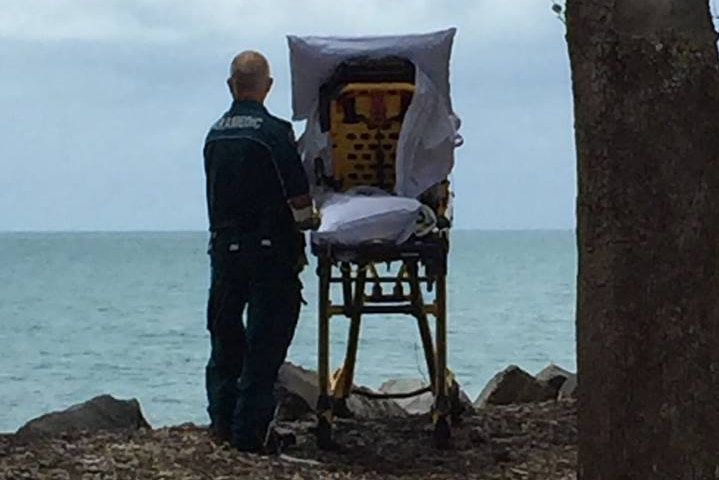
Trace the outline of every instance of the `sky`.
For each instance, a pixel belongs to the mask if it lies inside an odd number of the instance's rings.
[[[286,35],[359,35],[421,33],[452,27],[458,28],[451,65],[453,106],[461,121],[465,145],[457,150],[453,178],[456,228],[468,229],[572,229],[575,224],[576,174],[570,76],[563,25],[551,11],[551,0],[362,0],[185,0],[0,0],[0,231],[206,230],[207,226],[201,146],[208,128],[229,106],[230,99],[225,84],[229,61],[239,50],[256,49],[268,55],[276,84],[266,104],[273,114],[290,117],[289,65]],[[298,136],[304,125],[294,124]]]

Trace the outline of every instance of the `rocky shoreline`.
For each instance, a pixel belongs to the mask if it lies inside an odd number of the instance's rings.
[[[326,452],[316,449],[313,430],[315,417],[302,396],[312,396],[311,388],[299,393],[285,383],[280,390],[283,414],[276,420],[278,428],[293,431],[298,443],[279,456],[259,456],[240,453],[210,440],[206,427],[189,424],[152,430],[138,411],[108,396],[30,422],[16,434],[0,436],[0,479],[74,480],[175,479],[221,480],[240,479],[444,479],[457,478],[480,479],[574,479],[576,464],[576,403],[570,394],[559,394],[573,375],[560,369],[565,380],[557,380],[557,370],[532,376],[514,366],[494,377],[454,431],[450,451],[438,451],[431,446],[431,422],[420,403],[412,404],[415,413],[385,405],[377,408],[365,403],[363,413],[356,418],[337,420],[336,437],[343,448],[341,452]],[[287,366],[283,383],[296,378],[293,366]],[[299,369],[301,379],[311,381],[312,372]],[[83,418],[81,411],[90,409],[91,413]],[[88,429],[88,420],[95,425]]]

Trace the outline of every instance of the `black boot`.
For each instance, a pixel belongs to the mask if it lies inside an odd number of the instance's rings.
[[[218,444],[230,443],[232,438],[231,428],[225,425],[211,424],[209,428],[209,435],[212,441]]]
[[[269,455],[280,455],[283,451],[297,444],[297,440],[295,435],[293,432],[272,426],[269,426],[264,445],[265,453]]]

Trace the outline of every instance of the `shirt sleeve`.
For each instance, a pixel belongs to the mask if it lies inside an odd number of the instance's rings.
[[[288,200],[297,197],[309,194],[309,183],[297,149],[293,130],[291,125],[287,125],[285,132],[278,136],[273,149],[273,154],[282,183]]]

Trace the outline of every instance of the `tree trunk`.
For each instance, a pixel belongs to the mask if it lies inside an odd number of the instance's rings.
[[[719,77],[716,42],[707,0],[567,0],[568,39],[573,78],[578,162],[577,232],[579,255],[577,338],[579,381],[579,480],[719,479]]]

